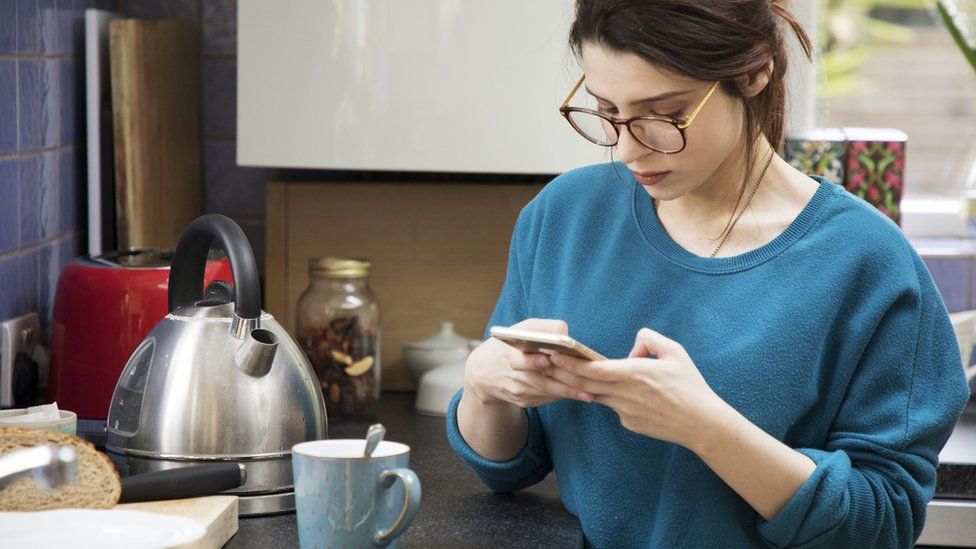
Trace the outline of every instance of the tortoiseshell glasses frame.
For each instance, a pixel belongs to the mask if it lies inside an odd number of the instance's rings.
[[[717,88],[719,81],[714,82],[687,119],[675,118],[658,115],[642,115],[624,119],[611,116],[598,110],[579,107],[570,107],[569,103],[583,83],[586,75],[582,75],[558,110],[579,134],[594,144],[607,147],[615,146],[619,140],[620,131],[619,126],[625,126],[634,138],[646,147],[664,154],[675,154],[683,151],[687,143],[685,131],[694,121],[701,110]],[[607,139],[602,139],[583,128],[581,122],[591,120],[588,116],[594,116],[602,120],[601,127]],[[665,123],[671,126],[673,131],[660,124]],[[670,146],[661,142],[674,142]],[[633,128],[635,123],[638,127],[638,132]],[[676,141],[680,136],[680,146]],[[608,129],[613,128],[612,134]]]

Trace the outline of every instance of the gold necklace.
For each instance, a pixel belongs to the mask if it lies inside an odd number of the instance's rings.
[[[714,258],[732,231],[735,225],[750,203],[760,184],[764,177],[767,170],[775,154],[775,150],[769,157],[765,164],[763,169],[752,190],[743,208],[734,219],[728,230],[724,234],[721,241],[718,246],[709,257]],[[654,208],[656,212],[658,209],[658,201],[653,199]]]

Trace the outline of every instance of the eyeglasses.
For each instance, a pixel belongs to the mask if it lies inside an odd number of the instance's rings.
[[[650,149],[666,154],[675,154],[682,151],[686,145],[685,131],[692,123],[720,82],[716,81],[686,120],[656,115],[635,116],[627,119],[616,118],[597,110],[580,107],[570,107],[569,103],[584,81],[585,75],[582,75],[560,108],[560,112],[580,135],[595,144],[607,147],[615,146],[619,139],[619,126],[624,125],[636,140]]]

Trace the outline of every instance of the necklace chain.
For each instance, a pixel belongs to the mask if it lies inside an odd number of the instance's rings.
[[[731,233],[736,223],[748,207],[767,171],[775,154],[775,150],[769,157],[765,164],[763,169],[758,178],[745,204],[736,216],[729,228],[724,234],[718,246],[709,257],[714,258]],[[658,200],[653,200],[655,211],[658,209]]]

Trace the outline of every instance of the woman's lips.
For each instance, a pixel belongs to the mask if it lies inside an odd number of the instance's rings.
[[[647,172],[643,173],[633,172],[632,173],[636,181],[641,184],[646,186],[655,185],[664,179],[670,172]]]

